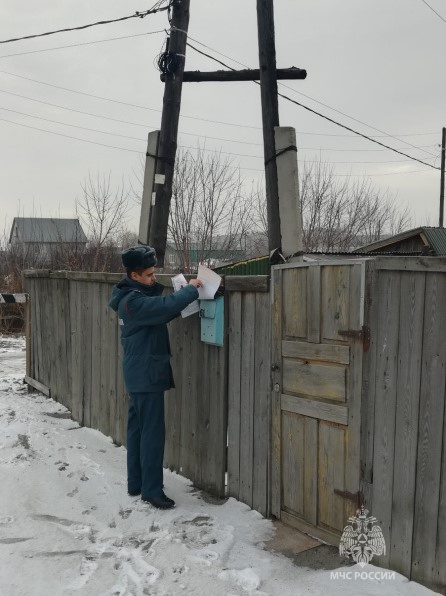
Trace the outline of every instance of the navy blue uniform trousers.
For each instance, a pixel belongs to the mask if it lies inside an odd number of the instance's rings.
[[[142,498],[152,498],[162,496],[163,486],[163,465],[165,434],[164,403],[164,391],[154,393],[130,393],[129,400],[127,435],[127,454],[128,492],[135,493],[141,491]]]

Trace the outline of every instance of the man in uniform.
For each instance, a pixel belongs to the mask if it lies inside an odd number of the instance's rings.
[[[122,252],[122,261],[128,275],[114,287],[109,306],[118,313],[121,330],[121,340],[124,350],[123,367],[125,384],[129,395],[129,403],[127,437],[127,459],[128,493],[133,496],[140,495],[143,500],[160,509],[170,509],[176,504],[166,496],[163,490],[163,464],[165,433],[164,410],[164,391],[174,387],[173,377],[170,362],[171,355],[167,323],[178,316],[183,309],[198,297],[198,287],[202,286],[198,279],[192,279],[182,290],[162,297],[164,286],[156,282],[154,270],[156,263],[155,250],[148,246],[136,246]]]

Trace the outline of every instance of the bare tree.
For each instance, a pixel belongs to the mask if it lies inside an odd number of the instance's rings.
[[[123,231],[118,239],[118,246],[123,249],[128,248],[134,246],[138,244],[138,233],[137,233],[127,229]]]
[[[261,228],[260,215],[258,209],[258,195],[253,189],[247,190],[240,175],[240,169],[233,166],[231,160],[223,158],[217,151],[206,155],[200,147],[195,155],[188,151],[179,154],[174,180],[169,225],[169,234],[178,252],[182,257],[182,269],[189,272],[193,265],[190,255],[194,254],[194,261],[211,264],[218,252],[219,259],[230,259],[235,251],[242,251],[246,255],[247,239]]]
[[[402,209],[397,205],[394,197],[375,188],[369,178],[364,178],[353,181],[350,177],[336,178],[332,167],[321,161],[313,163],[304,163],[301,178],[300,190],[303,218],[304,247],[307,252],[316,251],[345,251],[381,238],[385,234],[395,234],[410,226],[410,215],[407,208]]]
[[[108,176],[97,174],[96,179],[90,174],[81,186],[83,193],[82,197],[76,200],[76,215],[85,223],[94,253],[94,257],[91,270],[97,271],[101,260],[103,270],[107,269],[108,258],[110,251],[125,229],[129,204],[129,191],[125,189],[124,184],[116,188],[111,187],[111,176],[109,172]]]
[[[234,256],[248,253],[252,246],[253,234],[262,235],[261,215],[259,211],[261,193],[253,189],[247,189],[240,175],[240,169],[232,164],[231,160],[223,158],[220,152],[207,153],[199,147],[196,152],[186,151],[179,151],[177,155],[173,184],[168,231],[168,242],[174,246],[176,254],[180,257],[179,269],[188,272],[196,268],[197,263],[212,264],[216,259],[227,260]],[[134,173],[137,181],[137,188],[132,184],[132,195],[137,204],[141,203],[144,167],[141,162],[141,174]]]

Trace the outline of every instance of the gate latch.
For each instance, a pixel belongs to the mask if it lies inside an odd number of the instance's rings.
[[[363,325],[360,330],[341,330],[337,333],[343,337],[357,339],[361,340],[363,344],[363,348],[364,352],[368,352],[370,345],[370,327]]]

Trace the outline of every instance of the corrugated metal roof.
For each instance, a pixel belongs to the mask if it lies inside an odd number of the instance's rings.
[[[422,227],[423,231],[430,245],[435,252],[437,256],[446,256],[446,228],[430,227]]]
[[[80,224],[78,219],[39,218],[24,218],[16,217],[13,221],[10,238],[10,242],[16,224],[19,232],[19,240],[23,242],[62,243],[86,243],[88,240]]]
[[[390,247],[394,246],[407,241],[418,236],[422,240],[423,244],[427,241],[435,256],[446,256],[446,228],[421,226],[420,227],[404,231],[394,235],[383,238],[382,239],[360,247],[354,251],[357,254],[361,252],[369,252],[376,255],[379,248],[381,252],[395,252],[397,251],[390,251]],[[421,250],[420,252],[413,254],[421,254]],[[423,240],[422,236],[426,237]]]
[[[270,268],[269,255],[264,257],[259,257],[239,262],[229,266],[224,266],[215,268],[215,271],[222,275],[270,275]]]
[[[229,266],[221,266],[213,269],[221,275],[270,275],[271,266],[269,260],[269,256],[265,256],[246,260],[235,263]],[[372,253],[364,252],[351,252],[343,251],[333,252],[316,251],[309,253],[305,253],[304,260],[306,256],[308,261],[312,260],[311,257],[315,257],[314,260],[322,260],[327,259],[356,258],[376,256],[389,256],[396,257],[419,256],[419,253],[409,252],[405,253],[384,251],[376,251]]]

